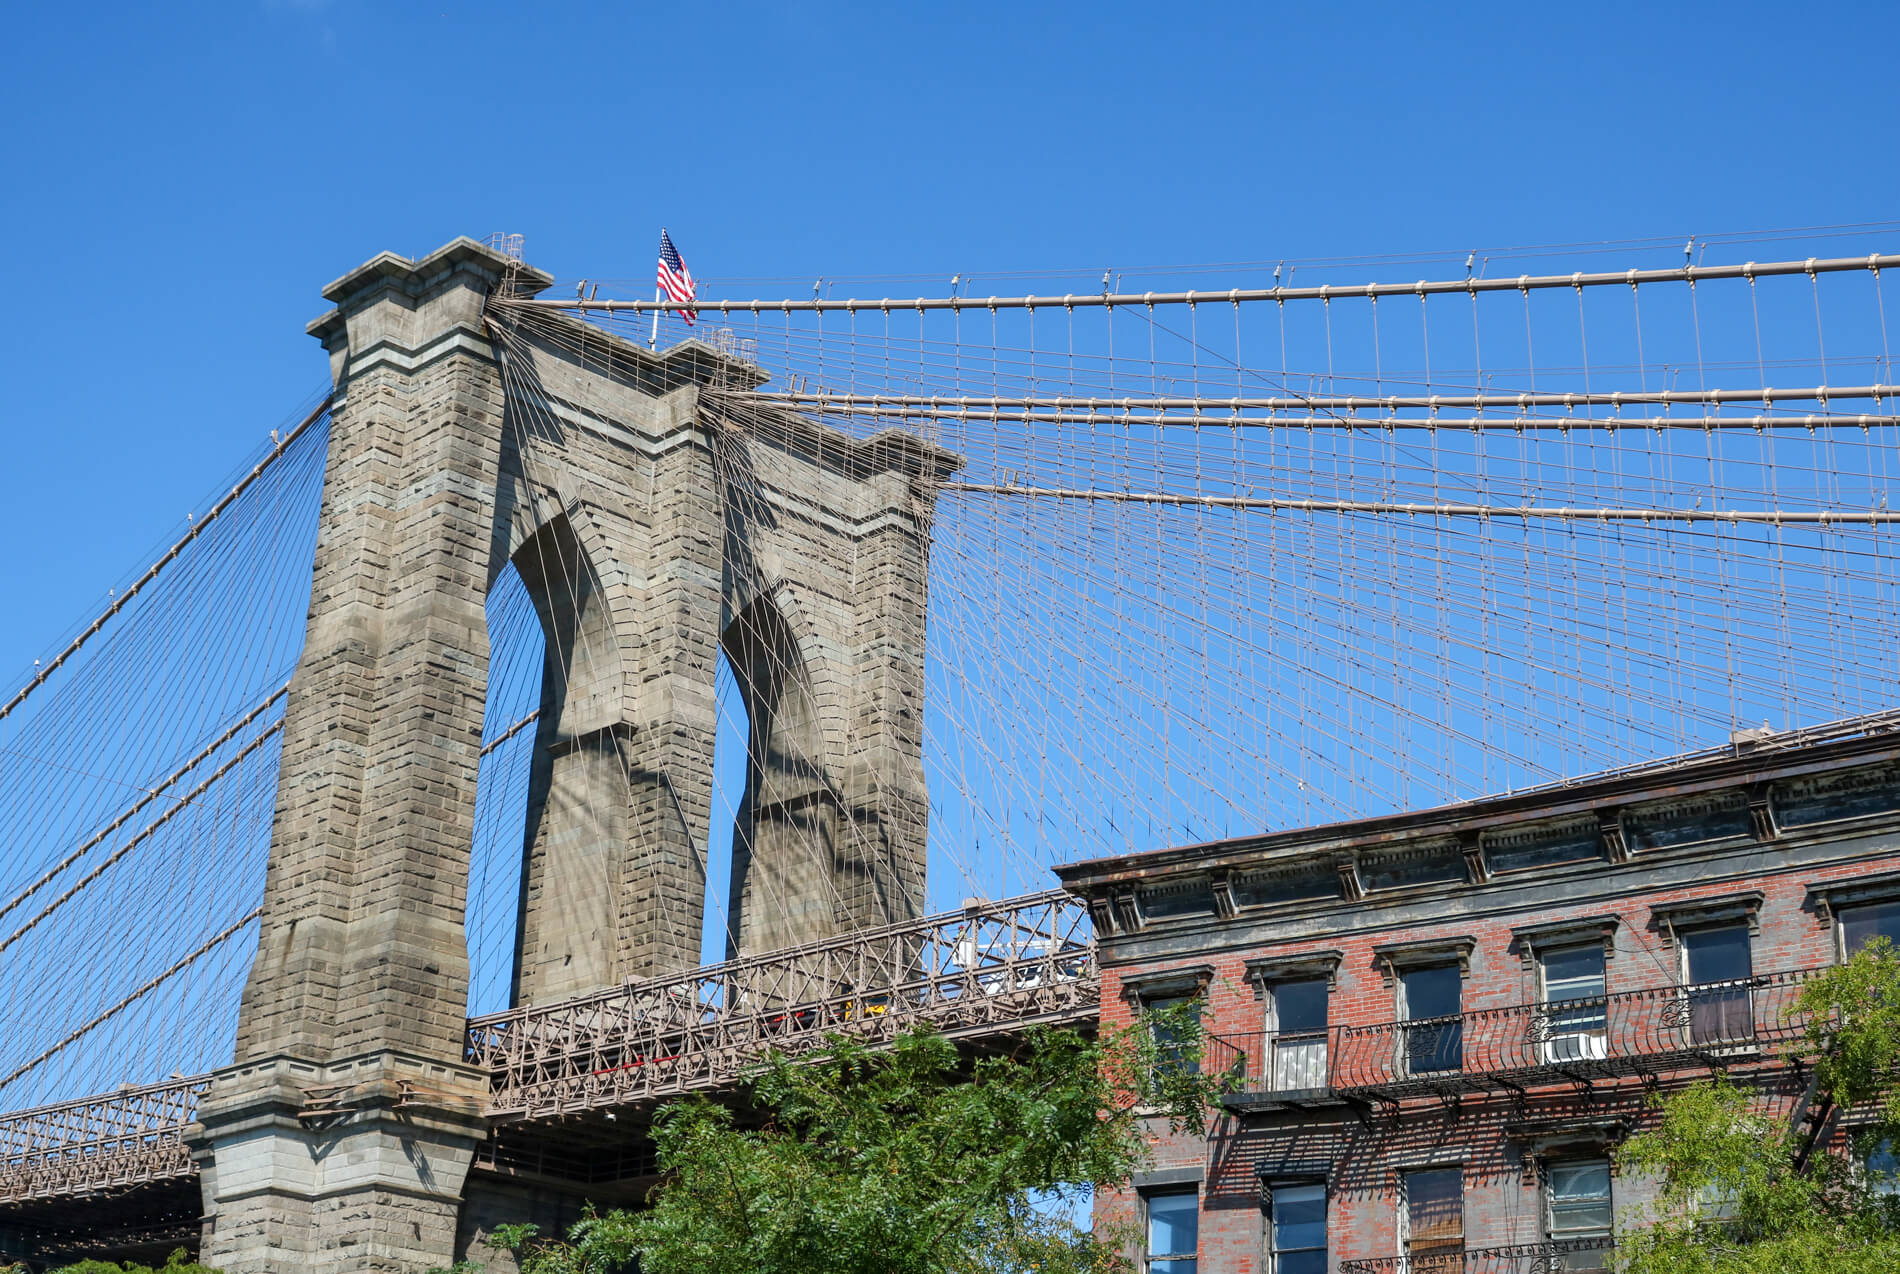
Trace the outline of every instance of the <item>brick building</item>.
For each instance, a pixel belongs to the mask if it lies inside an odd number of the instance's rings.
[[[1210,1031],[1207,1065],[1236,1078],[1224,1112],[1203,1140],[1156,1129],[1156,1163],[1128,1191],[1101,1196],[1097,1218],[1131,1224],[1146,1239],[1140,1268],[1160,1274],[1363,1274],[1411,1269],[1526,1274],[1598,1267],[1649,1191],[1615,1171],[1614,1148],[1648,1119],[1646,1097],[1722,1070],[1758,1088],[1791,1118],[1804,1118],[1805,1081],[1776,1045],[1800,1032],[1785,1012],[1805,979],[1875,933],[1900,939],[1900,740],[1890,722],[1750,740],[1702,755],[1458,806],[1080,863],[1057,869],[1066,887],[1088,899],[1101,948],[1104,1028],[1127,1023],[1142,1005],[1198,996]],[[1838,1119],[1819,1135],[1839,1139]]]

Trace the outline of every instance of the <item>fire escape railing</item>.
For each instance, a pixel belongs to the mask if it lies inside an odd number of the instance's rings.
[[[210,1082],[210,1076],[197,1076],[13,1112],[0,1117],[0,1200],[17,1201],[48,1197],[71,1197],[111,1188],[191,1175],[195,1170],[181,1133],[194,1120],[198,1099]]]
[[[953,1035],[1013,1030],[1036,1022],[1073,1023],[1094,1015],[1101,994],[1086,904],[1061,890],[1051,890],[699,969],[545,1006],[521,1008],[469,1020],[467,1059],[494,1074],[491,1115],[538,1117],[673,1096],[735,1082],[771,1049],[792,1054],[820,1046],[834,1033],[877,1044],[919,1024]]]
[[[1720,1066],[1744,1061],[1802,1037],[1807,1021],[1796,1009],[1801,987],[1821,970],[1805,969],[1707,985],[1654,987],[1593,997],[1479,1009],[1453,1016],[1286,1034],[1263,1033],[1211,1036],[1203,1059],[1206,1070],[1229,1078],[1236,1097],[1270,1103],[1276,1098],[1295,1103],[1322,1095],[1396,1099],[1408,1096],[1519,1088],[1527,1084],[1612,1078],[1692,1066]]]
[[[1338,1274],[1565,1274],[1569,1271],[1592,1271],[1606,1269],[1616,1244],[1612,1236],[1551,1240],[1533,1244],[1367,1259],[1343,1260],[1337,1266]]]

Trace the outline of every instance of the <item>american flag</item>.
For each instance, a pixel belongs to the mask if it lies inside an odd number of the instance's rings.
[[[696,283],[665,228],[663,228],[660,242],[656,282],[667,298],[675,302],[688,302],[696,299]],[[683,310],[677,312],[687,325],[694,325],[693,312]]]

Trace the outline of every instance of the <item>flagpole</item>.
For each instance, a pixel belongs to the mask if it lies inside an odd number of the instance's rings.
[[[657,350],[657,339],[660,320],[660,311],[656,309],[653,315],[653,321],[649,344],[650,350]],[[655,302],[665,300],[665,293],[663,288],[656,286]]]

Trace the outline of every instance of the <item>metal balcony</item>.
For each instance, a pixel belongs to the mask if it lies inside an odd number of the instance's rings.
[[[1535,1244],[1464,1250],[1434,1254],[1340,1261],[1337,1274],[1566,1274],[1570,1271],[1593,1271],[1606,1269],[1616,1244],[1611,1236],[1547,1241]]]
[[[1227,1081],[1223,1101],[1232,1109],[1256,1111],[1341,1104],[1342,1098],[1333,1091],[1333,1078],[1329,1064],[1337,1028],[1331,1031],[1274,1034],[1222,1035],[1209,1037],[1203,1051],[1203,1071]]]
[[[1332,1028],[1322,1033],[1211,1036],[1203,1059],[1206,1070],[1230,1079],[1229,1104],[1245,1110],[1304,1106],[1347,1097],[1377,1100],[1523,1088],[1534,1084],[1593,1081],[1683,1068],[1731,1065],[1760,1056],[1765,1049],[1800,1038],[1806,1019],[1793,1010],[1801,987],[1820,970],[1809,969],[1709,985],[1655,987],[1589,998],[1482,1009],[1449,1017]]]

